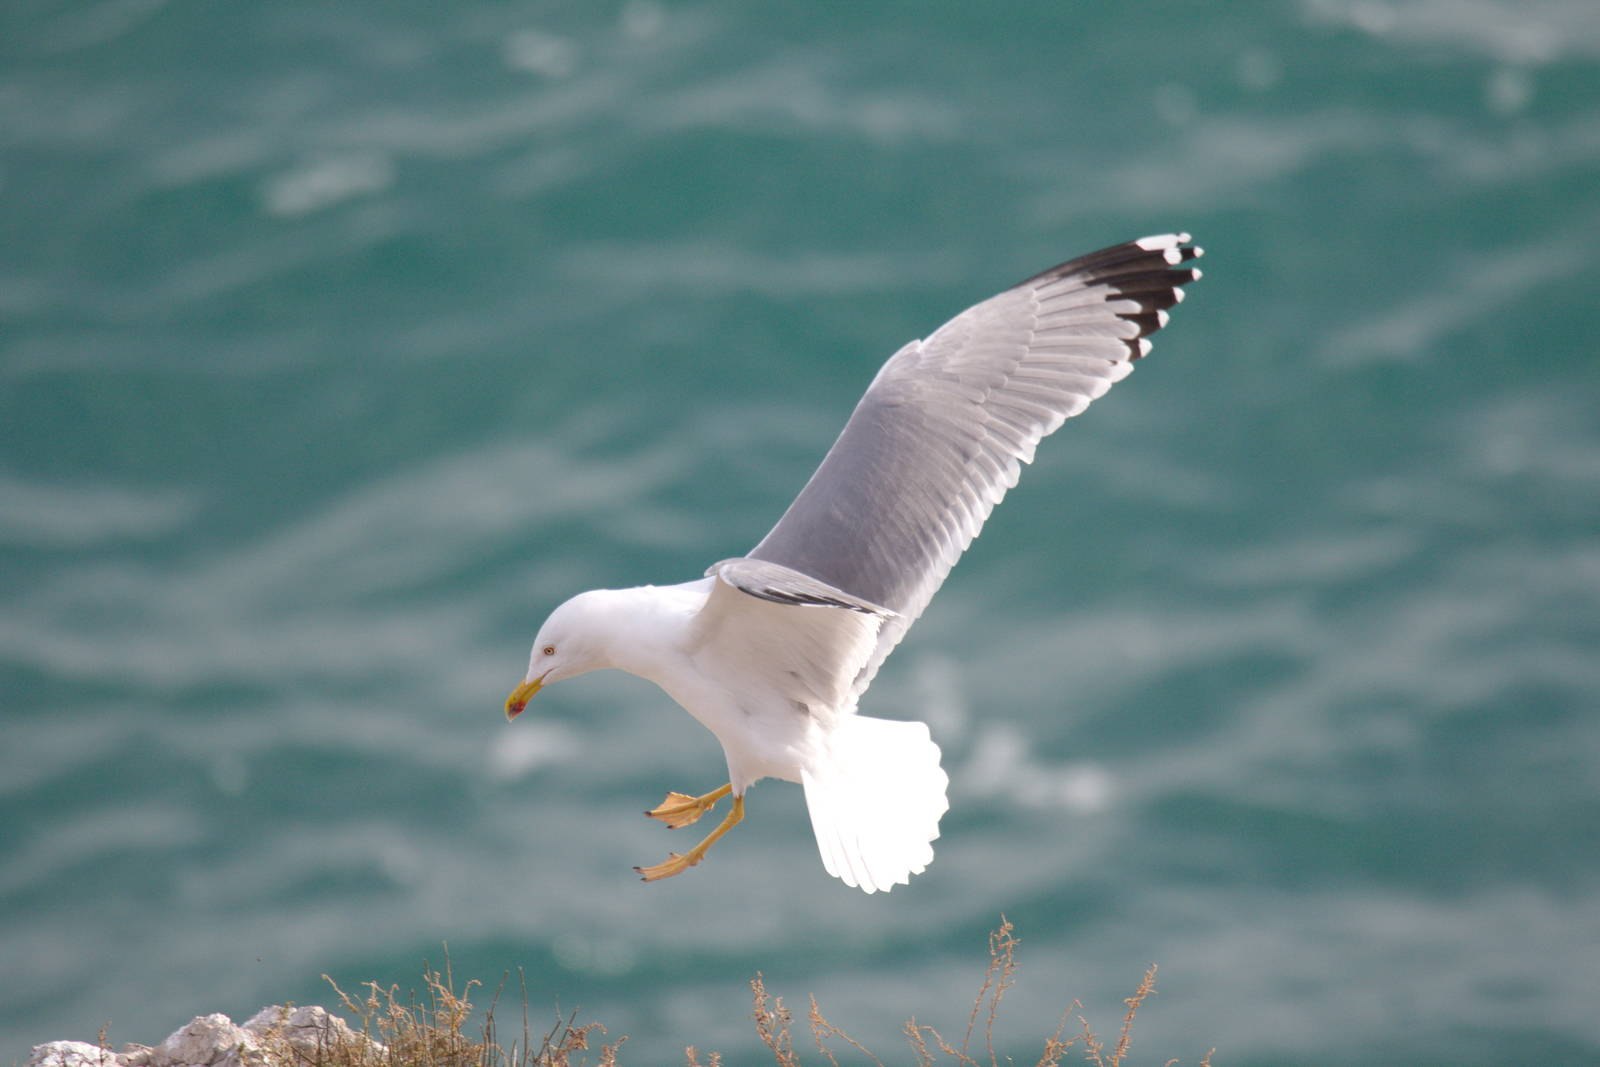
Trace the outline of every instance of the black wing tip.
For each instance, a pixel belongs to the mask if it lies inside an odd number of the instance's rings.
[[[1148,337],[1168,324],[1167,309],[1183,301],[1183,287],[1203,277],[1199,268],[1182,266],[1204,256],[1204,249],[1192,243],[1192,236],[1184,231],[1150,236],[1112,246],[1081,256],[1041,272],[1018,286],[1039,289],[1070,279],[1081,284],[1072,288],[1097,285],[1106,287],[1106,299],[1136,304],[1137,311],[1120,313],[1118,317],[1137,324],[1138,334],[1126,340],[1129,361],[1137,361],[1150,352]]]
[[[1182,277],[1175,284],[1186,284],[1200,277],[1198,269],[1179,271],[1169,269],[1204,256],[1204,249],[1192,243],[1192,237],[1187,231],[1149,236],[1107,247],[1059,264],[1026,279],[1019,286],[1037,286],[1066,276],[1085,275],[1098,280],[1099,276],[1159,272]]]

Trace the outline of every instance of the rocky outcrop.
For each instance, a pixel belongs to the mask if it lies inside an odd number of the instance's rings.
[[[316,1006],[297,1007],[274,1006],[263,1009],[241,1025],[236,1025],[224,1014],[198,1016],[156,1046],[126,1045],[119,1052],[81,1041],[54,1041],[34,1047],[26,1067],[282,1067],[287,1064],[318,1062],[318,1053],[334,1048],[348,1049],[364,1060],[362,1053],[372,1053],[372,1062],[385,1051],[382,1045],[351,1029],[343,1020]]]

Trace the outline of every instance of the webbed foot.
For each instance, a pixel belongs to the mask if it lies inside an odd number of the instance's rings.
[[[644,812],[648,817],[662,821],[670,828],[675,829],[690,825],[697,821],[719,801],[731,792],[731,784],[726,784],[711,792],[697,797],[669,791],[663,801],[655,808]]]

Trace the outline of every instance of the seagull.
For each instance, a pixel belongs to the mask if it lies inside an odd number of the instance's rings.
[[[619,669],[653,682],[717,737],[726,757],[728,782],[700,796],[673,792],[644,814],[674,829],[690,826],[731,795],[730,810],[708,836],[684,853],[636,870],[646,882],[675,876],[702,862],[711,847],[745,818],[745,795],[753,783],[768,777],[801,784],[826,873],[870,894],[907,883],[930,864],[949,782],[927,724],[860,716],[857,703],[1044,438],[1128,375],[1200,271],[1186,264],[1203,254],[1184,232],[1121,243],[1058,265],[964,311],[926,338],[905,344],[879,370],[820,466],[772,530],[746,556],[718,561],[699,579],[681,584],[584,591],[557,607],[537,632],[525,677],[505,701],[507,719],[515,719],[539,690],[597,669]]]

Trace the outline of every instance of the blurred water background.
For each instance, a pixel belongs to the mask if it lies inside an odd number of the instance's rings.
[[[1600,300],[1600,7],[1587,0],[1376,0],[1018,5],[697,3],[223,4],[17,0],[0,21],[0,1063],[56,1037],[154,1042],[197,1013],[332,1000],[320,976],[412,986],[447,943],[457,978],[525,972],[536,1022],[574,1008],[629,1038],[625,1063],[679,1063],[686,1043],[758,1063],[745,983],[757,971],[794,1005],[813,992],[835,1021],[893,1059],[906,1016],[959,1032],[982,973],[984,934],[1006,913],[1022,936],[1021,980],[1000,1020],[1004,1050],[1026,1059],[1074,998],[1107,1030],[1150,961],[1162,977],[1134,1035],[1136,1054],[1235,1064],[1600,1063]],[[882,359],[967,305],[1051,263],[1126,238],[1186,228],[1208,249],[1202,280],[1134,377],[1052,439],[867,697],[869,712],[930,720],[954,780],[936,863],[910,886],[869,899],[823,874],[796,787],[757,786],[748,822],[691,875],[646,887],[630,871],[682,842],[638,814],[669,788],[700,791],[724,780],[713,739],[645,682],[600,674],[546,693],[513,728],[499,710],[547,610],[581,588],[685,580],[756,542],[802,484]]]

